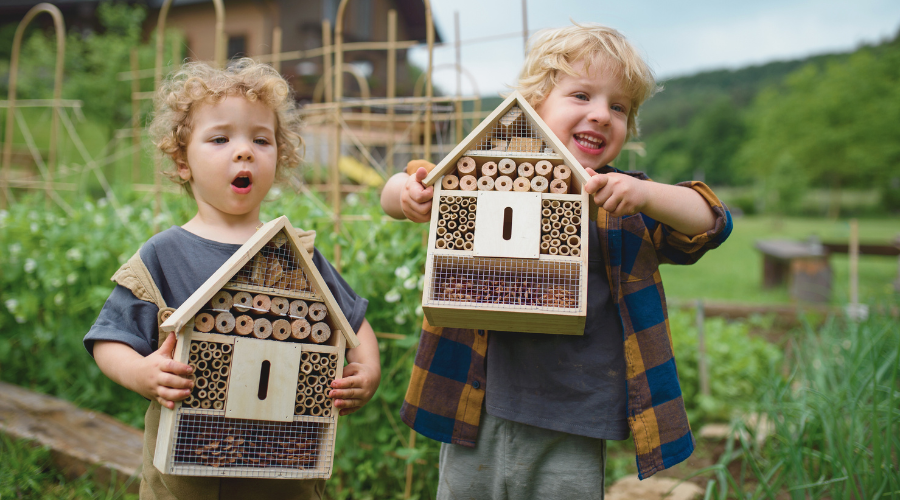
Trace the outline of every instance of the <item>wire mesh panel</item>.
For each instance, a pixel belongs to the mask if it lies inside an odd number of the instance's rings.
[[[560,311],[579,310],[582,306],[582,261],[537,260],[504,258],[478,258],[450,255],[432,255],[432,273],[431,288],[426,291],[430,305],[458,305],[463,304],[472,309],[488,306],[501,309],[529,311]]]
[[[263,291],[268,290],[273,292],[277,290],[288,291],[310,296],[318,294],[309,278],[300,266],[300,262],[288,240],[286,235],[279,233],[268,243],[262,248],[260,252],[237,273],[227,285],[234,288],[248,287]]]
[[[549,142],[518,106],[513,106],[494,126],[489,133],[470,149],[465,154],[489,154],[504,153],[513,155],[558,157],[557,153],[551,147]]]
[[[234,477],[325,478],[330,476],[333,456],[333,442],[334,424],[332,419],[312,419],[308,417],[290,422],[276,422],[241,419],[231,419],[199,410],[187,410],[178,413],[173,454],[172,474],[205,476],[218,475]]]

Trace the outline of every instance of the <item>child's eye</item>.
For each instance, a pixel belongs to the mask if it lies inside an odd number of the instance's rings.
[[[624,105],[614,104],[612,107],[613,110],[621,113],[625,113],[628,111],[627,110]]]
[[[219,136],[221,137],[216,137],[212,139],[212,142],[216,144],[224,144],[228,142],[228,139],[225,137],[223,137]]]
[[[577,93],[573,96],[577,99],[586,101],[589,100],[587,94],[583,93]]]
[[[264,138],[258,138],[253,141],[257,144],[263,145],[267,145],[271,143],[270,142],[268,139]]]

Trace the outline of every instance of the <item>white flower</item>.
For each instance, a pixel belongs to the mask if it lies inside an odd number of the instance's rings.
[[[78,279],[78,275],[75,272],[68,274],[66,278],[66,283],[70,285],[72,285],[76,283]]]
[[[416,288],[418,281],[419,280],[415,277],[410,277],[404,281],[403,285],[405,289],[410,290]]]
[[[100,226],[105,226],[106,222],[105,217],[104,217],[100,214],[96,214],[94,218],[94,221],[95,225]]]
[[[392,303],[397,302],[401,299],[401,295],[398,291],[391,289],[385,296],[385,301],[389,303]]]
[[[420,305],[416,307],[415,312],[416,316],[418,317],[422,317],[423,313],[423,310],[421,305]]]
[[[282,194],[282,190],[277,186],[273,186],[270,190],[269,192],[271,197],[278,197]]]
[[[403,314],[398,313],[398,314],[394,316],[394,322],[399,325],[402,325],[406,323],[406,319]]]
[[[15,310],[18,306],[18,300],[13,298],[5,300],[5,304],[6,308],[11,312],[14,312]]]
[[[365,252],[361,250],[359,250],[356,254],[355,259],[361,264],[365,264],[367,261],[367,257]]]
[[[81,250],[77,248],[71,248],[66,252],[66,256],[69,260],[76,261],[81,261],[83,257]]]
[[[425,278],[423,274],[422,276],[420,276],[417,284],[417,288],[420,290],[423,290],[424,288],[424,282]]]
[[[8,217],[8,211],[6,210],[0,210],[0,221],[5,221]]]
[[[30,231],[33,233],[37,233],[39,230],[39,226],[36,222],[32,222],[30,225]]]
[[[20,324],[24,324],[26,322],[26,318],[24,316],[18,315],[15,317],[16,322]]]
[[[9,251],[11,255],[18,255],[21,251],[22,247],[20,243],[16,242],[9,246]]]
[[[37,220],[39,216],[37,212],[35,211],[30,211],[28,214],[28,218],[31,220]]]
[[[60,306],[62,306],[64,302],[65,298],[63,294],[59,293],[55,295],[54,300],[55,305]]]
[[[98,200],[97,205],[98,207],[102,208],[107,206],[108,205],[108,201],[106,198],[102,198]]]
[[[31,258],[27,258],[24,265],[24,269],[27,273],[31,273],[36,269],[37,265],[37,264],[35,260]]]
[[[405,279],[411,275],[410,270],[405,266],[401,266],[395,269],[395,276],[401,279]]]
[[[63,283],[62,279],[57,278],[53,278],[55,279],[51,280],[51,285],[53,288],[57,288],[61,287]]]
[[[88,201],[84,203],[84,209],[89,212],[92,212],[94,209],[94,205]]]
[[[140,220],[145,222],[149,222],[152,218],[153,216],[152,212],[149,209],[145,208],[140,212]]]
[[[347,205],[352,207],[358,205],[360,200],[359,195],[355,193],[349,193],[345,198]]]

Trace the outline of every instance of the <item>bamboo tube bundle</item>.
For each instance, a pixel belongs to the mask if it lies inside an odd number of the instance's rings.
[[[442,188],[446,190],[455,190],[459,188],[460,181],[458,176],[451,174],[447,174],[443,176],[442,183]]]

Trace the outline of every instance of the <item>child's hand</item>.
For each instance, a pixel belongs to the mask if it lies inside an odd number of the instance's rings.
[[[142,374],[137,382],[138,386],[137,392],[149,399],[154,399],[167,408],[174,409],[174,403],[188,398],[194,385],[194,381],[190,377],[194,370],[188,365],[175,361],[172,356],[176,343],[176,335],[174,332],[169,334],[158,350],[143,359],[143,369],[138,373]]]
[[[333,381],[331,385],[333,389],[329,395],[334,401],[335,407],[340,408],[340,415],[344,416],[357,411],[373,397],[380,382],[380,367],[376,368],[368,364],[357,362],[351,362],[343,368],[343,378]]]
[[[612,215],[618,217],[632,215],[643,210],[649,198],[648,183],[624,174],[616,173],[599,174],[590,168],[586,168],[587,173],[591,176],[585,185],[586,192],[593,196],[594,202]]]
[[[407,179],[401,193],[401,208],[405,216],[410,220],[414,222],[427,222],[431,219],[432,203],[434,192],[433,186],[425,187],[422,182],[426,177],[428,172],[424,167],[419,167],[416,172]]]

